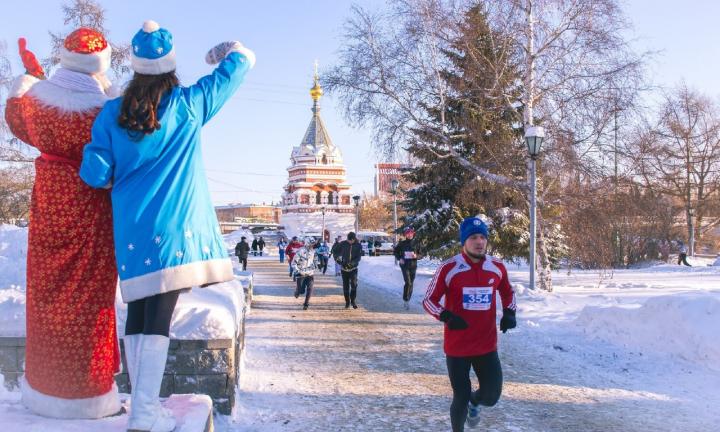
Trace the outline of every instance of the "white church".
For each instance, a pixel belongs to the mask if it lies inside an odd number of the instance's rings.
[[[288,182],[284,188],[281,205],[280,225],[284,226],[285,234],[290,237],[308,234],[318,235],[324,231],[324,238],[329,241],[338,236],[344,236],[355,228],[355,206],[346,176],[346,171],[340,149],[334,145],[320,115],[320,106],[319,101],[323,94],[316,71],[310,94],[313,100],[312,118],[300,145],[293,147],[288,168]]]

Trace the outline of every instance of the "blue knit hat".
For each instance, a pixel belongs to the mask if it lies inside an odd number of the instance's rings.
[[[480,218],[476,217],[469,217],[464,219],[460,226],[460,242],[463,246],[467,238],[474,234],[482,234],[487,240],[488,236],[488,227]]]
[[[158,75],[170,72],[176,69],[176,61],[172,35],[168,30],[161,28],[157,22],[149,20],[144,22],[143,28],[136,33],[132,40],[131,65],[132,69],[137,73],[149,75]]]

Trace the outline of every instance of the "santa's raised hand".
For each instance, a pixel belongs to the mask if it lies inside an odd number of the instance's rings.
[[[26,48],[27,43],[25,38],[19,38],[18,41],[19,53],[26,71],[26,73],[40,79],[46,79],[44,71],[42,67],[38,61],[34,53],[33,53]]]

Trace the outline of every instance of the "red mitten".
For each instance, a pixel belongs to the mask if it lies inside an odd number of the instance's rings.
[[[40,79],[45,79],[45,74],[35,55],[30,51],[26,49],[26,42],[25,38],[20,38],[18,41],[19,53],[26,71],[26,73]]]

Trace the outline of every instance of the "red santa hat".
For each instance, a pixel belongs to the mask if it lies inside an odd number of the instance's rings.
[[[96,30],[88,28],[79,28],[71,33],[65,38],[63,46],[60,51],[60,63],[62,67],[75,71],[89,74],[98,73],[103,73],[109,69],[111,61],[111,47],[103,35]]]

